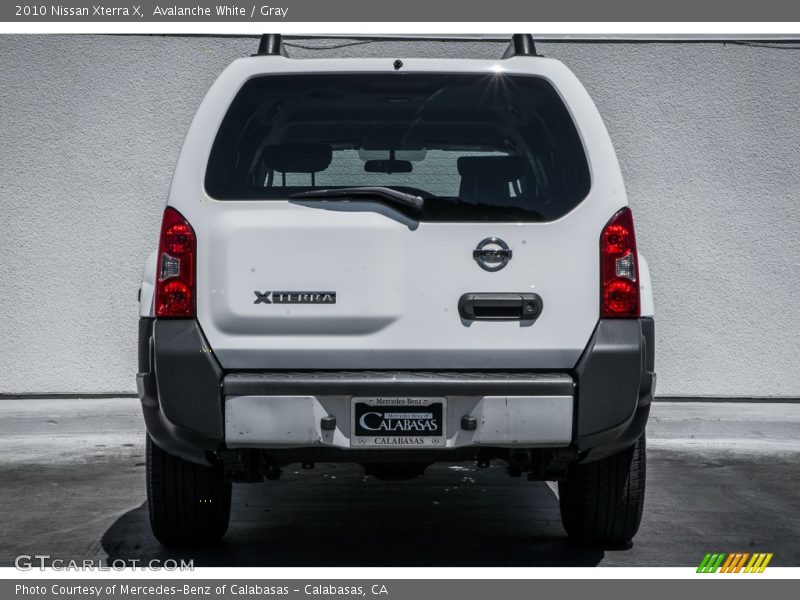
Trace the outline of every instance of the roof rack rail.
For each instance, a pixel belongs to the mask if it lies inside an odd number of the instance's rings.
[[[501,58],[505,59],[517,56],[538,56],[532,34],[513,34],[508,47]],[[263,34],[260,39],[258,50],[253,56],[288,56],[281,34]],[[350,37],[369,37],[367,36],[347,36]]]
[[[510,58],[516,56],[538,56],[536,50],[532,34],[513,34],[509,45],[502,57],[504,59]]]
[[[271,55],[276,56],[278,55],[288,57],[282,38],[282,34],[263,34],[260,39],[258,50],[253,56],[266,56]]]

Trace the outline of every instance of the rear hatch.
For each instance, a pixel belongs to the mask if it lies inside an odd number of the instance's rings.
[[[201,219],[192,219],[198,235],[197,307],[199,321],[219,361],[228,369],[552,369],[573,367],[598,319],[598,237],[605,220],[599,212],[584,209],[594,194],[584,144],[567,107],[552,84],[542,77],[490,73],[355,73],[331,75],[275,75],[251,78],[237,94],[221,124],[208,159]]]

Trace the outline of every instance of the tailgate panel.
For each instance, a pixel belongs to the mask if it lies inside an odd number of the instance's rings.
[[[199,235],[198,314],[202,328],[224,369],[288,369],[571,368],[576,363],[598,320],[597,232],[581,219],[568,217],[554,223],[422,223],[409,225],[407,218],[388,208],[340,211],[274,201],[267,203],[227,203],[205,222],[204,236]],[[468,321],[459,316],[459,298],[468,293],[535,293],[542,298],[543,310],[536,320]],[[473,258],[473,249],[486,237],[501,237],[513,251],[513,257],[504,269],[492,273],[480,268]],[[314,292],[336,292],[335,303],[259,303],[259,295],[277,291]]]

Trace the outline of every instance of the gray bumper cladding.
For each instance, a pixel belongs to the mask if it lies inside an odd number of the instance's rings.
[[[575,369],[577,389],[575,439],[580,450],[602,449],[603,454],[632,444],[644,430],[655,386],[654,359],[654,323],[652,318],[601,320]],[[600,452],[595,452],[593,457],[599,457]]]
[[[207,454],[221,448],[223,441],[223,430],[221,385],[223,372],[209,348],[196,321],[181,319],[156,319],[142,318],[139,327],[139,369],[137,383],[148,433],[161,448],[173,454],[198,463],[207,463]]]

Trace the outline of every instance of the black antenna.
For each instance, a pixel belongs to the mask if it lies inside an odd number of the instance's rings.
[[[530,34],[513,34],[509,45],[502,57],[504,59],[510,58],[514,56],[538,56],[536,52],[533,36]]]
[[[254,56],[275,55],[288,56],[283,43],[281,34],[263,34],[260,39],[258,50]]]

